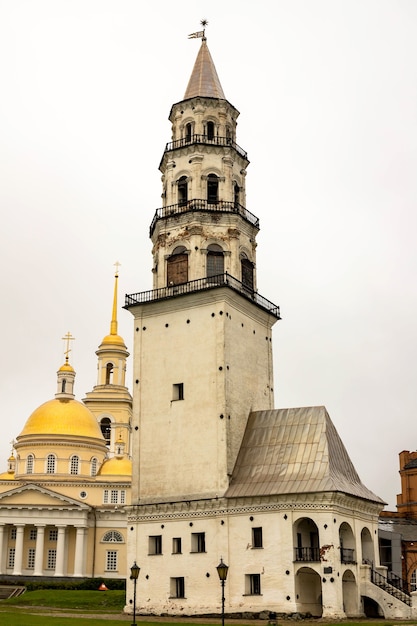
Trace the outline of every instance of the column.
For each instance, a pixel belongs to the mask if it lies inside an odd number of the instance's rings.
[[[66,526],[57,526],[58,532],[57,547],[56,560],[56,564],[54,576],[64,576],[64,566],[65,548],[65,544]]]
[[[1,574],[5,573],[4,566],[4,532],[5,526],[4,524],[0,524],[0,574]]]
[[[74,576],[84,576],[84,544],[86,527],[76,527],[76,543],[75,547],[74,568]]]
[[[37,530],[35,552],[35,556],[34,575],[39,576],[43,574],[44,547],[45,526],[43,525],[36,525]]]
[[[16,530],[15,553],[13,575],[22,575],[23,548],[24,532],[25,524],[15,524]]]

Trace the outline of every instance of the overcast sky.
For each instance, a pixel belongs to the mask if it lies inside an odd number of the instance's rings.
[[[417,352],[417,121],[417,3],[412,0],[222,0],[173,2],[165,0],[0,0],[0,87],[1,329],[0,389],[1,411],[0,471],[6,470],[11,440],[19,434],[33,409],[56,394],[56,370],[64,362],[62,337],[68,330],[76,337],[70,359],[77,372],[76,397],[80,400],[96,383],[96,348],[109,330],[115,261],[120,261],[119,332],[132,349],[132,315],[121,308],[124,294],[152,289],[149,226],[156,208],[162,206],[159,161],[171,134],[167,118],[172,104],[182,99],[201,41],[186,36],[200,29],[200,19],[208,18],[207,41],[227,98],[240,112],[237,141],[248,153],[247,208],[261,219],[256,261],[259,293],[281,306],[282,319],[274,328],[274,348],[276,408],[325,404],[363,482],[394,508],[399,490],[398,452],[417,448],[416,356]]]

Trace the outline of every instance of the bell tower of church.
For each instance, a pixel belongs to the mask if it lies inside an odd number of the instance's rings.
[[[158,501],[222,496],[227,488],[250,411],[273,408],[272,327],[279,317],[279,308],[258,294],[256,280],[256,239],[260,220],[246,207],[245,178],[249,162],[245,151],[238,145],[236,134],[238,111],[225,97],[203,31],[202,41],[183,100],[173,105],[169,116],[173,136],[166,147],[160,163],[162,175],[162,207],[156,210],[150,228],[153,251],[153,290],[126,296],[126,307],[135,317],[133,448],[134,469],[133,502]]]

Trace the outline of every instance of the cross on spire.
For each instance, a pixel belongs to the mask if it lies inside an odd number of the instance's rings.
[[[66,348],[64,351],[65,356],[66,360],[66,363],[68,363],[69,357],[69,352],[71,351],[70,346],[70,341],[71,341],[75,340],[75,336],[74,338],[69,331],[68,331],[64,337],[63,336],[62,340],[66,341]]]
[[[114,264],[115,268],[116,266],[115,276],[118,277],[119,272],[119,268],[121,265],[121,263],[117,261]]]

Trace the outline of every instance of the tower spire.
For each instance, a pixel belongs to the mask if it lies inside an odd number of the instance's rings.
[[[195,62],[193,70],[184,96],[184,100],[195,97],[207,97],[225,100],[225,96],[212,58],[208,48],[205,34],[205,27],[209,22],[205,19],[200,22],[204,30],[193,33],[188,36],[190,38],[202,38],[201,46]]]
[[[110,335],[117,335],[118,330],[117,313],[117,300],[118,284],[118,280],[119,268],[121,264],[118,261],[114,264],[116,268],[115,274],[114,295],[113,300],[112,315],[110,327]]]

